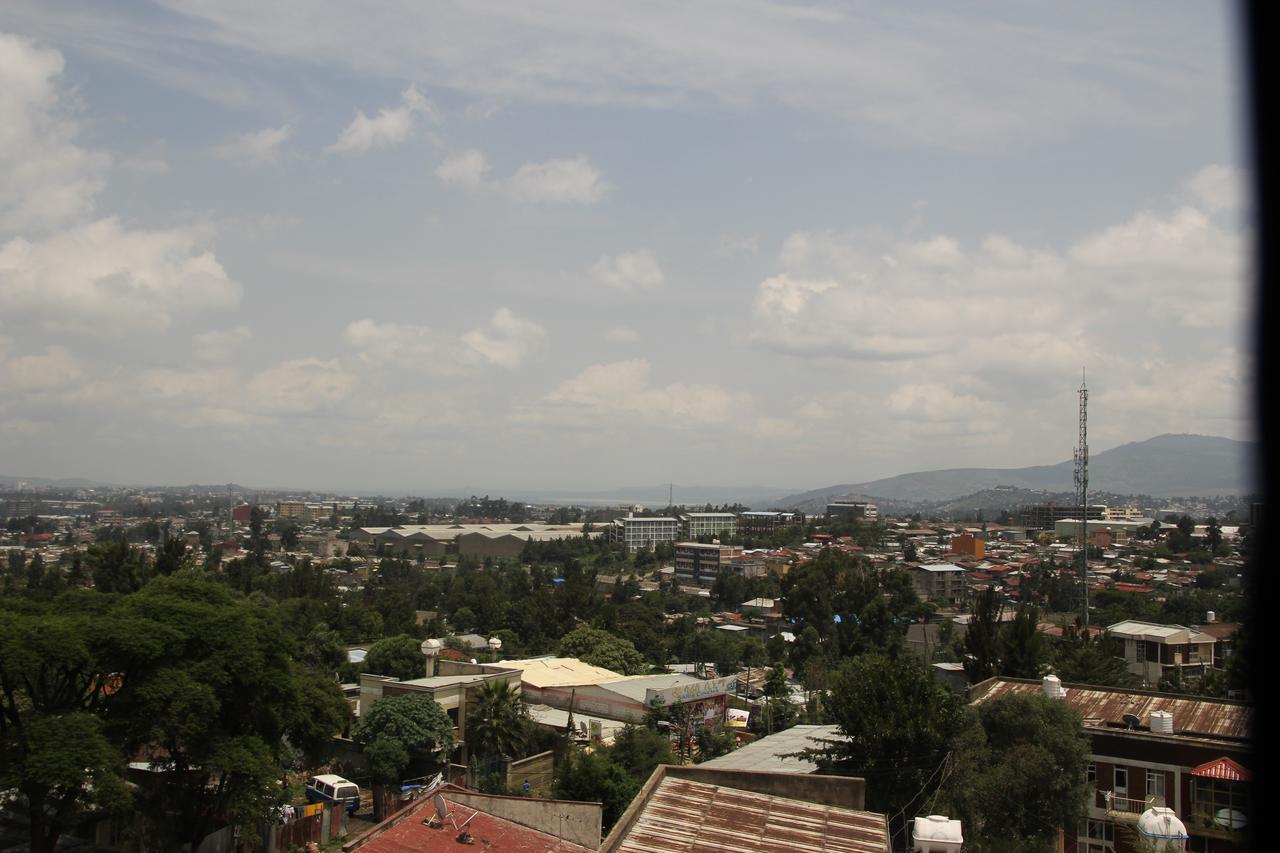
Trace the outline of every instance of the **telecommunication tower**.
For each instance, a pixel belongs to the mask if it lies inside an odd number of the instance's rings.
[[[1080,527],[1079,534],[1081,570],[1084,603],[1083,616],[1086,638],[1089,631],[1088,548],[1087,521],[1088,511],[1087,495],[1088,487],[1088,468],[1087,417],[1088,392],[1083,369],[1082,370],[1082,383],[1078,391],[1078,443],[1074,453],[1074,480],[1080,512]]]

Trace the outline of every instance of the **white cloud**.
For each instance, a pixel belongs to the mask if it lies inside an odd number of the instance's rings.
[[[664,275],[652,252],[646,248],[637,251],[624,253],[612,257],[602,256],[591,269],[592,277],[599,283],[628,293],[632,293],[659,288],[664,282]]]
[[[36,243],[17,237],[0,247],[0,308],[13,314],[38,318],[46,328],[86,332],[106,337],[138,330],[166,329],[177,314],[232,308],[240,302],[241,286],[231,280],[211,252],[200,247],[205,235],[200,229],[180,228],[158,231],[127,230],[113,217],[65,230]]]
[[[337,403],[347,396],[354,384],[354,376],[342,369],[336,360],[323,360],[315,358],[302,358],[288,361],[263,370],[250,378],[245,387],[253,404],[253,410],[279,414],[294,414],[311,412]]]
[[[367,318],[350,323],[343,334],[347,343],[357,350],[361,363],[382,368],[390,366],[403,370],[442,374],[453,374],[488,365],[512,369],[519,367],[535,352],[545,336],[545,330],[535,322],[519,317],[504,307],[498,309],[488,323],[471,330],[456,338],[422,325],[377,322]]]
[[[84,364],[64,347],[55,345],[47,347],[43,353],[9,358],[4,358],[4,352],[0,349],[0,389],[6,388],[15,391],[44,391],[64,387],[79,382],[85,375]]]
[[[400,106],[383,108],[372,119],[361,110],[328,150],[341,153],[362,154],[374,149],[389,147],[403,143],[414,128],[419,116],[431,117],[434,113],[430,103],[415,87],[411,86],[402,91]]]
[[[216,330],[194,336],[195,354],[200,358],[207,361],[222,361],[231,357],[253,337],[251,331],[247,326],[241,325],[232,329],[226,330]]]
[[[1205,210],[1212,212],[1236,210],[1242,208],[1245,204],[1249,192],[1248,175],[1242,170],[1222,165],[1216,164],[1204,167],[1187,181],[1186,188]]]
[[[633,328],[622,326],[609,329],[603,336],[606,341],[612,343],[622,343],[626,344],[639,342],[641,338],[640,334]]]
[[[603,422],[639,422],[673,428],[691,428],[720,425],[751,426],[745,419],[752,404],[750,394],[732,391],[716,385],[675,383],[656,387],[651,380],[651,365],[646,359],[633,359],[590,366],[575,376],[561,383],[534,406],[519,413],[518,419],[585,426]]]
[[[221,158],[232,160],[243,160],[256,164],[269,164],[277,161],[283,145],[292,136],[292,127],[288,124],[275,128],[268,128],[240,135],[214,148],[214,153]]]
[[[461,341],[488,363],[508,369],[514,369],[524,363],[540,344],[545,335],[545,330],[534,322],[520,318],[504,307],[497,310],[488,324],[464,334]]]
[[[21,37],[0,33],[0,176],[0,231],[18,232],[53,227],[88,213],[103,183],[102,175],[110,161],[105,154],[86,150],[75,142],[81,131],[74,103],[58,85],[64,69],[62,54]]]
[[[609,186],[598,169],[583,155],[572,159],[556,159],[522,164],[515,173],[505,180],[503,186],[509,196],[519,201],[532,203],[573,204],[593,205],[608,192]]]
[[[786,239],[778,259],[783,270],[758,284],[753,305],[752,338],[784,353],[812,357],[834,357],[937,368],[957,364],[970,368],[1029,374],[1097,360],[1096,348],[1109,332],[1123,351],[1136,337],[1117,325],[1151,315],[1184,327],[1229,328],[1241,318],[1246,291],[1244,237],[1214,222],[1203,210],[1185,204],[1164,212],[1142,211],[1125,222],[1087,236],[1063,252],[1026,246],[998,233],[971,247],[946,234],[908,241],[883,232],[800,232]]]
[[[489,167],[484,154],[478,150],[470,149],[447,158],[436,169],[434,174],[447,184],[457,184],[469,188],[476,188],[480,186]]]
[[[1093,4],[1086,16],[1052,8],[1014,18],[997,10],[928,14],[895,4],[731,2],[645,4],[622,15],[605,15],[592,3],[572,2],[438,8],[404,0],[391,1],[375,15],[336,0],[266,6],[249,0],[165,0],[185,41],[343,67],[383,78],[421,79],[489,101],[705,109],[708,103],[742,110],[773,104],[834,117],[882,136],[926,146],[980,150],[1046,138],[1062,138],[1084,126],[1138,124],[1182,130],[1202,117],[1185,106],[1222,95],[1229,85],[1230,64],[1222,61],[1223,25],[1211,11],[1159,17],[1119,4]],[[176,71],[187,70],[180,59],[150,50],[146,57]],[[119,52],[118,41],[84,38],[92,50]],[[129,46],[143,39],[122,26],[111,35]],[[93,19],[62,24],[90,29]]]

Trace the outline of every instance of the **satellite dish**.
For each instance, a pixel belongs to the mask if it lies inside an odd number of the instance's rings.
[[[1128,728],[1133,729],[1137,728],[1140,724],[1140,718],[1136,715],[1126,711],[1121,717]]]
[[[442,794],[437,793],[432,800],[436,815],[442,825],[448,817],[447,804]]]

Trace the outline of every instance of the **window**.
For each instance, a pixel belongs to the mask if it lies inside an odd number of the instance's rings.
[[[1096,785],[1097,777],[1096,764],[1091,762],[1087,765],[1087,780],[1091,786]]]
[[[1114,824],[1105,821],[1085,820],[1080,822],[1078,832],[1077,853],[1114,853]]]
[[[1153,770],[1146,770],[1146,796],[1153,800],[1152,806],[1161,807],[1166,805],[1165,795],[1166,793],[1166,776],[1163,771]]]
[[[1145,662],[1146,658],[1146,645],[1145,641],[1138,640],[1140,641],[1136,641],[1136,650],[1135,657],[1137,663]]]
[[[1128,792],[1128,775],[1127,768],[1123,767],[1116,767],[1114,771],[1114,781],[1113,790],[1116,796],[1127,796]]]

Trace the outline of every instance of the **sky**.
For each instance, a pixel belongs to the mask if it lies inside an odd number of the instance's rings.
[[[1076,437],[1076,390],[1087,371],[1092,452],[1171,431],[1251,438],[1250,206],[1239,35],[1231,4],[1193,2],[892,4],[865,2],[468,2],[249,0],[7,0],[0,8],[0,474],[160,484],[207,483],[438,494],[525,489],[595,489],[659,483],[807,488],[942,467],[1013,467],[1069,460]]]

